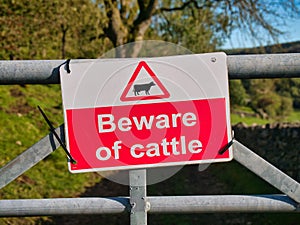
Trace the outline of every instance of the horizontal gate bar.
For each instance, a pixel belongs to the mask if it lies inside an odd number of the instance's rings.
[[[266,212],[300,212],[298,204],[285,195],[212,195],[210,196],[171,196],[147,197],[150,207],[149,213],[212,213],[225,212],[229,213],[242,212],[255,212],[259,213]],[[0,217],[4,217],[13,216],[17,217],[26,216],[47,216],[58,215],[89,214],[108,214],[130,212],[131,207],[128,197],[116,197],[114,198],[72,198],[50,199],[6,200],[0,200]]]
[[[148,197],[150,204],[150,213],[223,213],[225,212],[230,213],[243,212],[247,213],[254,212],[260,213],[261,212],[299,212],[299,205],[295,202],[285,195],[210,195],[212,196],[206,195],[208,196],[188,196],[158,197]]]
[[[69,215],[100,214],[112,214],[117,213],[128,212],[127,207],[130,207],[129,200],[128,198],[120,198],[122,197],[115,198],[74,198],[40,199],[31,199],[9,200],[0,200],[0,217],[4,217],[39,216],[64,215]]]
[[[294,53],[292,54],[272,54],[250,55],[238,55],[228,56],[227,66],[228,66],[229,79],[247,79],[278,78],[285,78],[300,77],[300,53]]]
[[[250,55],[229,55],[227,61],[229,77],[231,79],[267,78],[300,77],[300,53],[295,53],[291,54],[272,54]],[[63,60],[22,60],[6,61],[2,60],[0,63],[0,84],[51,84],[60,83],[59,78],[59,66],[66,62]],[[80,60],[72,60],[73,62],[94,61],[99,59],[82,59]]]

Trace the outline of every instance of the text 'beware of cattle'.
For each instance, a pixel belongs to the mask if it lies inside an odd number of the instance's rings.
[[[190,164],[229,161],[232,157],[231,149],[220,155],[219,150],[231,140],[231,130],[229,116],[229,106],[228,81],[226,67],[226,55],[222,53],[138,59],[123,59],[97,60],[80,64],[71,62],[71,75],[61,69],[62,88],[67,139],[67,145],[71,155],[76,159],[77,164],[69,164],[70,172],[79,172],[114,170]],[[218,59],[213,62],[210,57]]]

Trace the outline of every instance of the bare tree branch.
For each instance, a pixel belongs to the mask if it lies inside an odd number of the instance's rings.
[[[179,11],[184,9],[193,3],[197,8],[198,6],[198,5],[196,1],[195,0],[192,0],[185,2],[180,6],[173,7],[171,8],[163,7],[159,9],[158,8],[158,12],[162,12],[167,11],[165,12]]]
[[[132,34],[130,41],[135,43],[133,46],[132,51],[129,56],[132,57],[137,57],[138,53],[139,53],[141,48],[142,48],[142,41],[144,37],[145,33],[149,27],[151,23],[152,16],[153,16],[157,6],[158,0],[152,0],[146,1],[138,0],[139,9],[139,13],[136,19],[133,23],[131,27],[131,31],[130,33]]]
[[[104,2],[106,10],[106,14],[109,20],[108,27],[105,28],[104,31],[107,36],[112,42],[115,47],[124,44],[124,39],[127,35],[127,31],[122,21],[119,9],[118,8],[118,4],[116,0],[104,0]]]
[[[120,3],[121,7],[120,8],[120,12],[121,18],[124,24],[125,22],[126,24],[127,16],[130,6],[128,5],[130,4],[130,0],[121,0]]]
[[[157,13],[166,12],[180,11],[185,9],[186,8],[191,6],[192,7],[196,9],[202,9],[206,7],[213,7],[213,5],[219,2],[220,2],[220,0],[210,1],[203,1],[205,2],[201,5],[198,4],[197,0],[191,0],[183,3],[182,5],[169,8],[165,7],[162,7],[157,10]]]
[[[149,0],[149,4],[145,3],[146,2],[142,0],[138,0],[138,3],[140,10],[139,14],[137,18],[132,25],[137,26],[144,22],[148,20],[151,20],[151,18],[154,14],[158,1],[159,0]]]

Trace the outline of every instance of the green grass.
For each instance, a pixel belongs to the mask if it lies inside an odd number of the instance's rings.
[[[217,175],[219,179],[225,183],[230,187],[230,194],[244,194],[248,195],[255,194],[275,194],[281,192],[273,187],[256,175],[248,170],[247,168],[241,165],[235,161],[232,161],[228,163],[222,163],[218,165],[218,170],[213,171]],[[221,176],[219,172],[219,171],[222,171]]]
[[[38,104],[44,110],[49,118],[53,123],[55,127],[63,123],[63,117],[60,87],[59,85],[27,85],[23,87],[16,85],[0,86],[0,168],[49,133],[47,124],[42,117],[37,108]],[[72,174],[68,171],[67,158],[63,150],[60,147],[49,156],[5,187],[0,190],[0,199],[18,199],[66,197],[73,197],[83,192],[86,186],[92,185],[99,181],[100,177],[94,173],[76,174]],[[35,220],[32,218],[1,218],[0,224],[34,224]]]
[[[263,119],[257,116],[254,116],[254,113],[252,109],[248,107],[240,107],[237,109],[231,110],[231,124],[234,125],[240,123],[244,123],[247,125],[254,125],[252,124],[261,125],[268,124],[280,122],[281,123],[287,122],[292,123],[299,123],[300,121],[300,110],[298,109],[294,109],[294,110],[289,116],[281,118],[277,118]],[[241,116],[241,113],[249,114],[253,114],[253,116]],[[240,113],[235,113],[238,112]]]
[[[254,124],[259,125],[263,125],[265,124],[275,122],[272,120],[268,120],[260,118],[254,117],[241,117],[240,115],[234,114],[232,112],[231,117],[231,124],[234,125],[240,123],[244,123],[248,125],[252,125]]]
[[[298,110],[295,110],[291,113],[292,114],[288,116],[285,120],[287,122],[295,122],[299,123],[300,121],[300,109],[296,109]]]

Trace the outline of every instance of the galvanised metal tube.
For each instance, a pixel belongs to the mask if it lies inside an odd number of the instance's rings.
[[[62,60],[22,60],[4,61],[0,60],[0,84],[55,84],[60,83],[59,76],[59,66],[65,62]]]
[[[0,217],[11,217],[34,216],[39,216],[62,215],[69,215],[100,214],[110,214],[128,212],[127,207],[130,206],[128,198],[115,198],[79,198],[39,199],[33,199],[11,200],[0,200]]]
[[[300,212],[298,204],[285,195],[259,195],[255,196],[245,195],[215,195],[211,196],[167,196],[147,197],[150,207],[149,213],[206,213],[229,212],[233,213],[240,212],[255,212],[259,213],[264,212]],[[113,198],[76,198],[54,199],[3,200],[0,200],[0,217],[4,217],[13,216],[17,217],[24,216],[40,216],[63,215],[88,214],[107,214],[129,212],[131,208],[129,198],[125,197],[117,197]]]
[[[18,156],[14,159],[4,166],[0,168],[0,189],[4,187],[15,179],[29,169],[45,158],[49,155],[60,146],[60,145],[52,133],[50,133],[44,137],[39,141]],[[55,129],[56,133],[60,136],[61,140],[64,140],[64,124],[59,127]]]
[[[149,213],[224,213],[229,212],[233,213],[240,212],[247,212],[245,213],[255,212],[259,213],[264,212],[300,212],[296,202],[295,202],[288,197],[284,195],[238,195],[214,195],[212,196],[180,196],[166,197],[162,196],[158,197],[148,197],[151,206]]]
[[[251,55],[229,55],[227,63],[228,67],[229,78],[232,79],[267,78],[300,77],[300,53],[294,53],[292,54],[273,54]],[[0,84],[56,84],[60,83],[59,76],[59,66],[67,61],[61,60],[29,60],[3,61],[0,61]],[[72,60],[72,62],[94,61],[96,59],[83,59],[81,60]]]
[[[131,170],[129,171],[130,197],[130,205],[132,206],[130,212],[130,224],[133,225],[147,225],[147,202],[146,198],[147,193],[146,188],[147,187],[146,180],[146,169],[137,169],[135,170]]]
[[[228,61],[227,61],[229,77],[230,79],[234,79],[267,78],[283,78],[300,77],[300,53],[293,53],[289,54],[272,54],[250,55],[236,55],[228,56]]]
[[[239,142],[234,140],[233,145],[233,158],[238,162],[254,173],[285,194],[300,204],[300,184],[296,181],[268,162]]]

